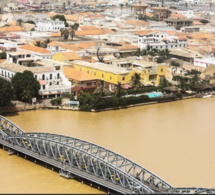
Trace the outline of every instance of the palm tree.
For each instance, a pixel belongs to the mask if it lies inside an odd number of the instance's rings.
[[[170,83],[165,77],[161,79],[160,79],[159,83],[159,87],[164,88],[172,85],[171,81]]]
[[[41,41],[37,41],[33,44],[37,47],[42,47],[42,42]]]
[[[178,76],[174,76],[172,80],[177,81],[179,81],[180,82],[179,87],[180,87],[182,91],[180,92],[184,93],[188,88],[189,87],[187,83],[185,83],[189,81],[189,78],[180,76],[176,75]]]
[[[77,23],[75,23],[69,27],[71,27],[71,30],[70,35],[72,39],[72,41],[75,35],[75,31],[77,31],[79,27],[79,24]]]
[[[68,40],[69,35],[69,31],[67,29],[63,29],[62,31],[61,29],[61,36],[65,37],[64,38],[64,40]]]
[[[100,80],[100,83],[96,90],[95,89],[94,94],[99,94],[100,96],[101,97],[106,96],[110,94],[110,92],[106,87],[105,89],[105,84],[104,80]]]
[[[30,100],[32,96],[32,94],[30,90],[23,90],[22,95],[22,99],[25,101],[30,103]]]
[[[22,26],[23,20],[22,19],[18,19],[17,22],[20,27]]]
[[[135,72],[133,76],[131,78],[130,82],[132,87],[134,87],[135,91],[140,87],[142,86],[141,79],[142,81],[141,75],[142,74],[138,73]]]
[[[103,57],[100,53],[100,46],[98,46],[97,49],[97,58],[99,62],[104,62],[104,55]]]
[[[198,73],[196,71],[193,75],[193,77],[191,79],[191,84],[193,85],[199,82],[200,78]]]
[[[119,81],[117,85],[115,85],[115,95],[118,99],[119,98],[125,94],[125,90],[122,86],[120,82]]]

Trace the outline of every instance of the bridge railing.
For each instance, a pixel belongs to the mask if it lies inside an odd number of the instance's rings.
[[[162,191],[174,191],[174,187],[173,187],[168,183],[156,175],[145,168],[126,158],[116,153],[105,148],[89,142],[75,138],[70,137],[61,135],[44,133],[27,133],[28,136],[33,137],[37,137],[44,138],[50,141],[53,140],[59,140],[59,142],[64,143],[71,146],[75,148],[78,148],[83,151],[88,152],[92,154],[96,157],[100,158],[104,160],[108,163],[112,164],[118,169],[120,169],[125,172],[131,175],[145,185],[156,188],[155,189],[155,190]]]

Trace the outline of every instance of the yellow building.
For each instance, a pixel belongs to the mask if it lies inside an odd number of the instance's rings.
[[[142,82],[144,84],[154,83],[155,85],[159,85],[159,80],[162,78],[166,77],[166,66],[164,65],[160,65],[148,68],[124,68],[117,66],[98,62],[94,63],[91,63],[79,60],[78,60],[71,62],[71,63],[75,69],[80,70],[86,72],[91,75],[110,83],[116,84],[119,82],[122,84],[126,84],[130,83],[131,79],[131,78],[134,74],[136,72],[141,74]]]
[[[94,63],[90,63],[85,61],[77,60],[72,62],[71,63],[75,69],[80,70],[86,72],[91,75],[101,80],[102,79],[107,82],[111,83],[116,84],[119,82],[122,84],[125,84],[130,83],[131,77],[136,71],[123,68],[112,65],[110,65],[103,63],[98,62]]]

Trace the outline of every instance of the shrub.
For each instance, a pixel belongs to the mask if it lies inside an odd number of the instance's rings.
[[[57,98],[51,100],[51,104],[54,105],[61,105],[62,101],[62,98],[61,97],[57,97]]]

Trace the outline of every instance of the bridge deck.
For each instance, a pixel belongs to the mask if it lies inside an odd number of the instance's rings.
[[[11,144],[6,141],[2,139],[0,139],[0,143],[5,146],[14,150],[22,153],[44,162],[60,169],[62,169],[71,173],[78,176],[82,177],[105,187],[121,193],[124,194],[130,194],[134,193],[130,190],[114,184],[108,181],[106,181],[93,175],[89,175],[89,174],[83,171],[81,171],[76,168],[66,165],[62,165],[62,163],[54,160],[42,155],[37,154],[30,150],[28,150],[20,146]]]

